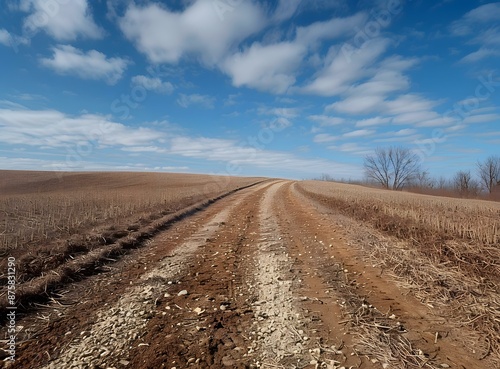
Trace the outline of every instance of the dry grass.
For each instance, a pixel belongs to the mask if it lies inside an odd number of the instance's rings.
[[[298,188],[306,194],[340,210],[344,214],[365,222],[390,235],[405,240],[410,240],[419,250],[427,255],[437,264],[446,263],[458,268],[469,275],[496,281],[500,279],[500,250],[499,246],[500,220],[500,204],[495,202],[444,198],[381,190],[343,184],[316,182],[302,182]],[[461,241],[458,247],[455,241]]]
[[[458,237],[493,245],[500,243],[500,203],[481,200],[470,200],[432,196],[403,192],[388,191],[360,186],[343,184],[306,181],[302,183],[304,188],[310,190],[313,184],[315,192],[351,203],[353,205],[367,209],[370,213],[377,212],[410,220],[418,225],[423,225],[439,233],[443,233],[452,237]]]
[[[495,365],[500,364],[500,297],[499,293],[500,277],[500,249],[499,245],[500,213],[500,204],[486,201],[453,199],[386,191],[342,184],[313,182],[309,181],[298,184],[299,191],[342,214],[373,227],[382,232],[384,239],[368,239],[360,235],[363,246],[371,258],[401,282],[409,291],[453,321],[458,330],[471,330],[470,346],[481,347],[480,357],[487,358]],[[382,342],[389,338],[375,330],[376,337],[368,335],[362,339],[364,348],[377,353],[377,347],[368,348],[375,343],[387,346],[390,342]]]
[[[183,207],[214,196],[243,184],[248,183],[256,179],[215,177],[198,175],[175,174],[133,173],[70,173],[58,174],[47,172],[20,172],[0,171],[0,253],[14,253],[17,248],[23,249],[28,245],[44,244],[60,238],[65,238],[103,224],[118,225],[132,216],[147,217],[159,212],[173,212]]]
[[[42,290],[43,285],[56,285],[66,279],[75,277],[77,273],[110,256],[118,255],[126,248],[134,247],[144,239],[152,235],[172,220],[195,210],[197,206],[209,203],[212,199],[239,188],[262,180],[257,178],[217,177],[204,175],[137,173],[66,173],[30,172],[0,171],[0,255],[16,257],[16,273],[19,291],[26,290],[26,295],[35,295]],[[0,280],[5,286],[7,257],[0,259]],[[31,287],[23,287],[31,282]]]
[[[322,266],[326,269],[330,268],[330,282],[335,282],[335,289],[342,297],[342,305],[345,318],[341,323],[349,325],[349,330],[357,337],[354,347],[356,356],[365,356],[384,368],[403,369],[417,368],[438,369],[439,365],[435,361],[433,357],[428,357],[418,348],[413,346],[409,339],[403,334],[407,332],[402,324],[391,318],[392,312],[383,312],[371,305],[357,291],[355,279],[349,279],[343,271],[347,266],[341,263],[337,263],[332,266]],[[337,351],[341,349],[341,345],[335,347]]]

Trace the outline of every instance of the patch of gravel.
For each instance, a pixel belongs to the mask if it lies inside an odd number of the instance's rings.
[[[42,369],[74,368],[79,369],[109,367],[120,368],[128,366],[128,353],[131,343],[141,337],[149,320],[156,312],[156,300],[168,293],[168,285],[174,278],[185,271],[187,263],[186,262],[206,240],[214,235],[222,223],[227,221],[230,213],[244,198],[240,198],[211,219],[209,223],[203,226],[185,242],[177,248],[172,255],[164,260],[150,272],[144,274],[138,284],[133,287],[112,306],[105,307],[97,312],[95,322],[90,331],[83,331],[59,356]]]
[[[259,300],[253,304],[255,313],[252,333],[257,339],[256,351],[260,353],[261,361],[256,364],[260,368],[273,368],[277,365],[289,365],[309,363],[311,357],[308,353],[307,346],[309,339],[304,331],[305,323],[299,310],[294,306],[293,283],[290,268],[293,263],[289,255],[285,244],[280,235],[278,224],[272,214],[272,199],[282,184],[278,183],[272,186],[266,193],[262,200],[259,218],[261,239],[258,245],[253,278],[254,282],[253,291]]]

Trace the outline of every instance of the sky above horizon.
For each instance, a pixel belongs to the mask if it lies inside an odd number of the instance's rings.
[[[314,178],[326,173],[335,178],[361,179],[363,175],[363,158],[377,147],[395,145],[407,147],[417,152],[423,168],[435,176],[452,176],[457,170],[475,170],[475,162],[500,153],[500,2],[444,0],[433,1],[403,0],[350,1],[304,0],[259,1],[241,0],[173,0],[167,1],[129,0],[6,0],[0,12],[0,169],[161,171],[297,178]]]

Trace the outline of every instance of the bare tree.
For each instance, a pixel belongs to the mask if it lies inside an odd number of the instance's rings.
[[[469,197],[477,195],[479,191],[479,183],[472,178],[470,171],[460,171],[455,174],[453,180],[454,188],[459,192],[461,196]]]
[[[442,176],[438,178],[437,184],[437,188],[441,190],[448,189],[449,189],[450,185],[449,181],[446,177]]]
[[[415,186],[422,189],[431,189],[435,187],[436,183],[434,179],[430,177],[429,173],[426,171],[418,171],[415,175],[413,181],[412,181]]]
[[[364,168],[366,177],[380,184],[387,189],[400,190],[412,180],[420,170],[419,159],[417,155],[407,148],[399,147],[391,147],[387,148],[377,148],[373,155],[366,155],[364,162]]]
[[[482,184],[490,194],[493,192],[496,186],[500,185],[500,156],[490,156],[483,162],[477,162],[478,175],[480,179]]]

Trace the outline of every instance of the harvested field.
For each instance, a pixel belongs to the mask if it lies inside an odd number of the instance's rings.
[[[257,182],[263,179],[251,178],[222,177],[182,174],[126,173],[58,173],[1,171],[0,194],[0,222],[3,226],[1,235],[0,254],[16,258],[18,291],[19,296],[33,297],[46,290],[82,273],[92,273],[96,263],[112,258],[130,248],[137,246],[146,238],[150,237],[168,223],[213,200],[238,188]],[[7,257],[0,262],[2,284],[6,284]],[[5,307],[6,301],[1,301],[0,307]]]
[[[496,365],[500,365],[500,301],[499,297],[500,275],[500,250],[499,245],[500,223],[500,204],[492,202],[453,199],[378,190],[349,185],[312,182],[304,182],[297,185],[297,191],[316,201],[326,208],[372,227],[381,232],[382,237],[370,241],[364,248],[370,260],[387,270],[400,281],[400,285],[433,308],[440,309],[442,316],[452,319],[457,330],[470,326],[475,332],[469,342],[482,342],[482,356],[486,357],[493,351]]]
[[[9,173],[24,185],[9,186],[1,179],[3,205],[9,204],[9,224],[24,224],[26,216],[44,222],[42,214],[65,212],[86,219],[71,233],[61,226],[64,216],[55,221],[62,228],[34,235],[37,242],[23,236],[14,244],[4,245],[5,257],[15,255],[18,283],[17,341],[15,362],[0,361],[11,368],[270,368],[430,368],[488,369],[499,367],[499,260],[498,236],[500,207],[497,203],[452,199],[375,190],[362,187],[311,181],[301,182],[255,178],[231,178],[225,186],[211,186],[218,182],[207,176],[106,173],[68,175],[67,186],[43,173]],[[51,260],[52,250],[62,251],[75,238],[82,249],[71,249],[65,258]],[[16,197],[28,199],[17,209],[33,213],[13,218]],[[25,255],[44,249],[31,260]],[[38,269],[29,269],[40,260],[45,260]],[[117,209],[108,218],[104,209]],[[4,277],[2,302],[6,303]],[[84,213],[90,208],[93,218]],[[34,211],[29,201],[37,204]]]
[[[177,174],[131,173],[61,173],[0,171],[0,253],[12,252],[21,244],[23,248],[31,244],[49,243],[62,237],[69,237],[82,231],[105,226],[117,228],[124,223],[130,224],[136,218],[136,222],[144,222],[177,210],[202,200],[208,199],[241,185],[252,183],[255,179]]]

